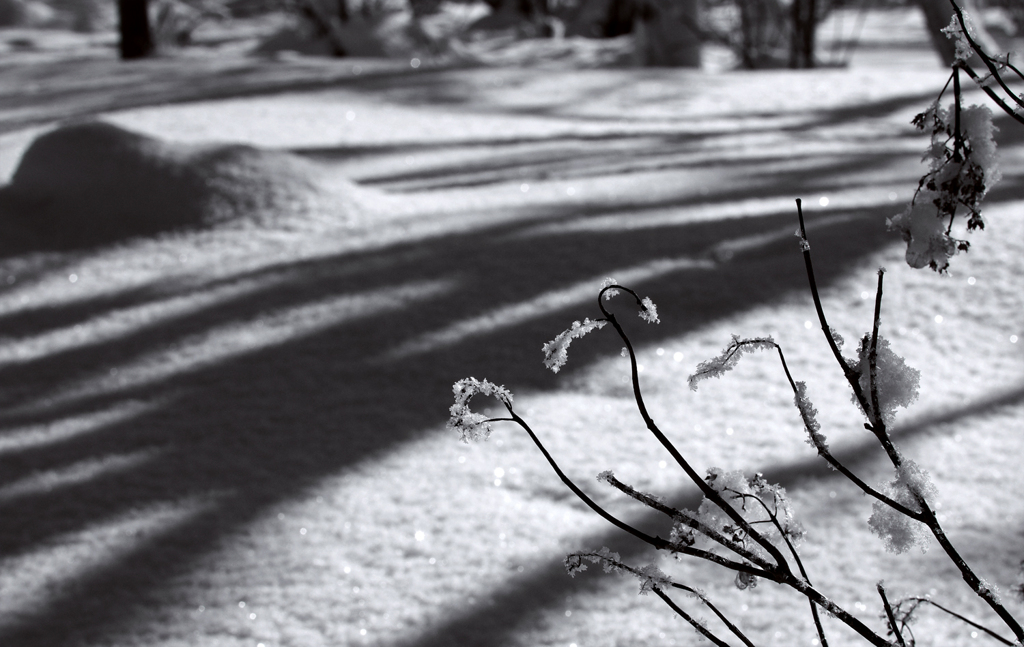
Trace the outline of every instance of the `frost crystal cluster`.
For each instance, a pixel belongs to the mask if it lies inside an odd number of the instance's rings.
[[[820,451],[828,452],[828,444],[825,436],[820,430],[820,425],[816,418],[817,414],[817,410],[810,401],[807,395],[807,386],[805,382],[801,381],[795,381],[796,391],[794,398],[795,404],[799,411],[808,435],[808,443]]]
[[[640,594],[645,595],[656,588],[671,586],[671,581],[669,576],[652,563],[639,568],[630,566],[622,562],[619,554],[610,551],[606,546],[598,551],[582,551],[570,553],[564,560],[565,567],[569,575],[573,577],[577,574],[588,569],[585,561],[602,564],[605,572],[629,572],[640,580]]]
[[[572,340],[580,338],[588,333],[606,326],[607,321],[601,320],[593,321],[586,317],[583,322],[574,321],[571,327],[558,335],[551,341],[544,344],[542,348],[544,355],[544,365],[556,374],[567,361],[567,350]]]
[[[761,338],[741,339],[733,334],[732,342],[716,357],[705,361],[698,365],[694,373],[688,377],[688,383],[691,390],[696,391],[700,381],[711,378],[718,378],[728,371],[734,368],[743,354],[759,350],[767,350],[777,348],[775,341],[771,336]]]
[[[802,538],[803,531],[795,521],[787,499],[785,489],[778,485],[769,484],[760,473],[749,478],[741,471],[725,472],[719,468],[710,468],[705,479],[706,483],[719,493],[724,501],[743,516],[747,521],[761,526],[763,535],[775,541],[782,539],[777,527],[769,521],[773,515],[784,532],[791,540]],[[713,501],[705,496],[696,513],[686,513],[705,528],[749,549],[760,551],[752,542],[748,542],[746,533]],[[679,522],[673,530],[673,540],[679,539],[683,543],[692,544],[694,539],[693,530],[684,522]]]
[[[657,311],[657,307],[649,297],[644,297],[641,302],[642,308],[639,314],[640,317],[649,323],[660,323]]]
[[[481,380],[471,377],[457,381],[453,386],[455,401],[450,408],[450,417],[446,425],[448,429],[458,431],[460,435],[460,440],[467,443],[471,440],[485,440],[490,436],[492,429],[488,417],[471,411],[469,407],[470,400],[477,394],[494,397],[506,405],[511,405],[514,396],[504,387],[496,385],[485,379]]]
[[[868,522],[869,527],[884,543],[887,550],[897,554],[906,552],[915,545],[920,545],[923,552],[927,546],[926,542],[929,535],[927,528],[922,524],[881,502],[874,502],[873,512]],[[913,460],[905,460],[896,471],[896,478],[883,485],[882,491],[888,497],[914,511],[921,511],[920,501],[933,502],[937,493],[935,488],[930,481],[928,473],[921,469]]]
[[[954,40],[955,44],[955,62],[966,62],[973,54],[973,49],[964,33],[958,18],[955,14],[951,17],[949,25],[940,31],[949,39]],[[971,36],[975,36],[973,20],[968,12],[963,12],[964,21]]]

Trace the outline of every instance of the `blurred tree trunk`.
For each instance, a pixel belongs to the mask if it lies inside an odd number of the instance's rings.
[[[816,0],[793,0],[792,7],[792,22],[789,65],[790,68],[799,69],[813,68],[815,64],[814,56],[815,50],[815,34],[817,23]]]
[[[150,28],[148,10],[148,0],[118,0],[120,47],[121,58],[126,60],[146,57],[153,53],[154,47]]]
[[[955,13],[949,0],[917,0],[925,16],[928,30],[935,48],[939,54],[945,66],[951,66],[954,60],[955,52],[955,42],[940,31],[948,26],[952,17]],[[974,17],[974,38],[989,55],[998,53],[998,48],[991,36],[985,28],[976,4],[973,0],[956,0],[959,6]],[[977,67],[977,57],[973,57],[968,62],[973,66]]]
[[[699,68],[701,64],[700,37],[696,30],[698,24],[698,7],[697,0],[640,0],[635,11],[633,29],[637,59],[639,64],[650,67],[676,67]]]

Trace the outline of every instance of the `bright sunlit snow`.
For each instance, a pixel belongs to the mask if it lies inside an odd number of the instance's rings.
[[[1002,180],[984,201],[987,226],[943,276],[906,267],[904,243],[884,225],[914,193],[927,140],[909,124],[946,82],[915,10],[871,11],[851,67],[747,72],[575,68],[538,43],[508,43],[483,62],[539,62],[537,67],[436,68],[429,60],[321,59],[294,54],[259,60],[231,52],[122,64],[90,40],[78,56],[45,30],[24,30],[51,48],[13,56],[0,72],[0,644],[21,647],[621,646],[697,644],[697,636],[654,596],[639,596],[637,579],[593,569],[570,579],[562,564],[567,552],[610,549],[653,582],[663,572],[702,589],[760,646],[812,645],[816,637],[805,602],[769,584],[738,591],[729,572],[653,554],[594,515],[568,492],[521,429],[494,421],[489,441],[466,445],[446,426],[454,382],[473,375],[478,393],[461,419],[478,434],[482,419],[504,416],[502,384],[563,469],[603,506],[654,534],[672,527],[595,479],[601,472],[695,510],[701,500],[637,416],[621,343],[610,326],[597,330],[598,293],[607,276],[647,297],[644,322],[623,294],[605,303],[631,335],[650,414],[699,470],[759,472],[784,486],[807,535],[801,550],[814,583],[881,632],[876,582],[882,578],[893,595],[925,594],[1001,630],[931,540],[879,518],[869,527],[873,504],[815,457],[776,355],[759,351],[692,393],[686,377],[738,337],[772,339],[782,347],[833,452],[870,484],[902,492],[924,478],[955,544],[1021,618],[1024,607],[1010,600],[1024,546],[1024,435],[1024,204],[1021,127],[996,117]],[[804,199],[808,237],[829,323],[855,347],[871,326],[877,267],[886,267],[881,327],[893,381],[920,371],[918,399],[907,390],[880,404],[917,471],[894,474],[855,409],[816,319],[795,231],[797,197]],[[968,627],[927,611],[913,628],[921,646],[973,644]],[[845,626],[826,618],[831,645],[859,644]]]

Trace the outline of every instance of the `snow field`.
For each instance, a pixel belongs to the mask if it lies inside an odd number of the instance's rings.
[[[849,69],[717,76],[675,72],[482,70],[451,71],[324,90],[140,108],[100,115],[109,123],[182,146],[232,142],[305,159],[328,198],[311,214],[277,213],[248,227],[218,224],[67,252],[14,252],[0,262],[0,371],[4,372],[1,445],[0,642],[12,644],[286,647],[353,645],[691,645],[697,637],[657,599],[636,595],[637,582],[592,570],[571,580],[560,563],[569,550],[607,546],[638,566],[653,561],[685,582],[699,585],[761,645],[812,645],[807,605],[766,585],[738,592],[727,572],[649,554],[590,513],[565,490],[524,433],[500,427],[488,443],[464,447],[443,427],[452,381],[470,375],[504,384],[564,470],[611,510],[657,533],[668,527],[593,479],[602,470],[692,508],[699,502],[633,412],[618,342],[607,328],[573,343],[566,368],[554,379],[542,368],[540,346],[578,319],[597,316],[594,298],[601,281],[611,275],[657,302],[663,323],[652,327],[629,314],[651,413],[696,466],[760,471],[785,485],[808,532],[803,551],[813,581],[874,627],[882,627],[873,583],[883,578],[893,595],[927,593],[996,627],[934,545],[927,554],[887,555],[866,526],[870,503],[815,459],[774,355],[746,356],[732,373],[689,392],[685,377],[736,335],[773,334],[808,391],[835,452],[871,484],[892,477],[856,413],[814,319],[796,240],[793,197],[803,196],[827,315],[851,348],[870,325],[876,267],[887,267],[882,333],[922,376],[921,399],[897,418],[897,443],[933,476],[951,537],[979,572],[1006,591],[1016,580],[1022,522],[1020,473],[1024,331],[1024,238],[1017,138],[1004,140],[1004,183],[993,191],[986,213],[989,224],[945,279],[905,267],[900,243],[885,235],[882,223],[910,198],[924,141],[907,125],[946,78],[890,54]],[[974,644],[969,632],[926,610],[914,629],[922,646]],[[353,182],[359,217],[340,218],[336,190]],[[832,644],[857,644],[851,633],[830,622]],[[29,139],[11,135],[3,146],[27,147]]]

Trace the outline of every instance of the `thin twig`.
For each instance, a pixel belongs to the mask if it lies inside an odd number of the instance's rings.
[[[987,634],[994,639],[1006,645],[1014,645],[1014,642],[1001,636],[990,629],[982,625],[927,598],[919,597],[912,597],[907,599],[931,605],[973,627]]]
[[[807,238],[801,199],[797,197],[796,202],[798,214],[799,228],[802,245],[802,252],[805,263],[805,268],[814,305],[823,332],[834,357],[839,364],[847,380],[854,392],[855,396],[863,411],[867,414],[867,403],[859,383],[859,375],[845,361],[834,339],[824,313],[814,274],[810,253],[810,247]]]
[[[982,84],[984,80],[967,64],[962,62],[961,67],[973,81],[979,85],[980,89],[986,93],[992,101],[1010,117],[1024,125],[1024,115],[1017,113],[1014,108],[1010,107],[992,88]]]
[[[701,623],[688,614],[672,601],[670,597],[658,586],[654,585],[652,589],[669,607],[681,617],[693,626],[698,633],[707,638],[719,647],[731,647],[725,642],[716,636]]]
[[[792,554],[802,576],[807,583],[811,584],[809,577],[800,557],[794,546],[778,520],[777,514],[768,509],[767,505],[759,497],[750,495],[745,496],[752,496],[762,507],[779,532]],[[816,605],[812,601],[808,600],[813,620],[818,634],[821,647],[829,647]]]
[[[869,367],[869,382],[872,411],[872,424],[870,429],[876,436],[886,452],[894,466],[898,468],[902,463],[902,458],[892,441],[887,431],[886,426],[879,409],[877,381],[877,351],[881,318],[880,314],[882,301],[884,268],[879,268],[874,310],[873,320],[868,359]]]
[[[609,474],[604,477],[609,484],[631,497],[683,524],[703,534],[715,542],[758,565],[765,569],[771,568],[772,564],[762,557],[731,540],[707,525],[681,511],[666,505],[638,491]]]
[[[504,403],[510,414],[513,421],[520,425],[528,434],[561,480],[575,495],[596,513],[617,527],[658,549],[666,549],[671,543],[661,538],[648,535],[613,516],[589,497],[564,473],[527,423],[515,413],[511,406],[506,402]]]
[[[620,289],[633,295],[639,305],[642,301],[633,290],[619,285],[612,285],[604,288],[598,296],[598,305],[607,321],[612,324],[625,345],[630,360],[632,381],[634,396],[638,409],[648,429],[669,453],[691,480],[701,491],[705,497],[713,502],[754,540],[764,548],[777,563],[773,566],[780,571],[780,582],[789,577],[793,577],[791,570],[782,553],[766,538],[749,525],[743,517],[722,499],[721,495],[708,484],[694,469],[654,422],[647,410],[640,387],[635,352],[627,335],[613,314],[606,309],[603,302],[603,294],[610,289]]]
[[[891,631],[895,636],[900,647],[907,647],[896,620],[891,606],[885,594],[883,584],[881,581],[876,584],[876,588],[882,600],[885,611],[888,619],[888,623]]]
[[[706,606],[748,647],[755,647],[754,645],[737,626],[733,623],[701,592],[689,586],[674,582],[670,582],[671,586],[688,592],[694,595]]]
[[[918,521],[924,522],[925,518],[920,512],[910,509],[873,488],[861,479],[844,465],[825,447],[815,445],[819,455],[831,466],[852,482],[866,494],[889,506],[903,514]],[[795,395],[799,394],[798,389],[795,381],[790,371],[780,344],[774,343],[776,349],[786,377]],[[801,417],[810,436],[811,431],[801,411]]]
[[[1007,94],[1022,108],[1024,108],[1024,101],[1015,94],[1006,84],[1003,80],[994,61],[971,36],[967,27],[962,10],[954,0],[950,0],[959,21],[964,36],[973,49],[979,56],[989,70],[991,74]]]

